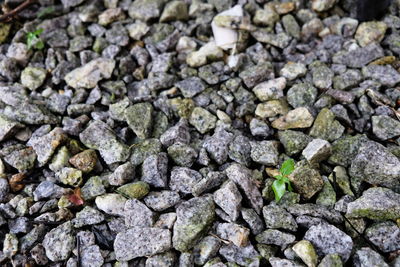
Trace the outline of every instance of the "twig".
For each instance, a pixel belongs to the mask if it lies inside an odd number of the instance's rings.
[[[0,22],[7,21],[19,13],[30,5],[38,1],[36,0],[27,0],[21,4],[14,9],[7,13],[0,16]]]

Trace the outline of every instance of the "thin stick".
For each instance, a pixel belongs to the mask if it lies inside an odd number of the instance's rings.
[[[38,0],[27,0],[18,6],[14,9],[7,13],[0,16],[0,22],[6,21],[13,17],[19,13],[30,5],[36,2]]]

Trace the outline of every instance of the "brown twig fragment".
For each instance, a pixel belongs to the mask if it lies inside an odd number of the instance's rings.
[[[19,13],[30,5],[37,2],[37,0],[27,0],[21,4],[14,9],[9,12],[6,13],[0,16],[0,22],[8,21],[18,14]]]

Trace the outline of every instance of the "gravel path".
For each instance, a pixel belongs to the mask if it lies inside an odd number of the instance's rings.
[[[230,267],[239,266],[306,267],[400,267],[400,148],[400,32],[399,1],[380,2],[345,0],[238,0],[39,0],[8,21],[0,23],[0,266],[63,266]],[[277,198],[276,177],[282,171],[283,197]],[[9,9],[16,8],[23,0],[5,0]],[[283,165],[294,160],[295,166],[289,170]]]

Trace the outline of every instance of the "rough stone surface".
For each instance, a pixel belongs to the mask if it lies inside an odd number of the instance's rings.
[[[340,255],[343,261],[347,261],[350,256],[352,250],[353,244],[351,237],[347,235],[343,232],[334,226],[328,224],[320,223],[322,224],[311,226],[310,229],[305,233],[304,239],[311,242],[315,248],[318,255],[323,256],[330,254],[336,253]]]
[[[154,228],[138,227],[133,227],[125,231],[118,233],[115,239],[114,244],[114,248],[117,260],[122,261],[128,261],[137,257],[150,256],[167,251],[172,248],[171,239],[171,232],[167,229]]]

